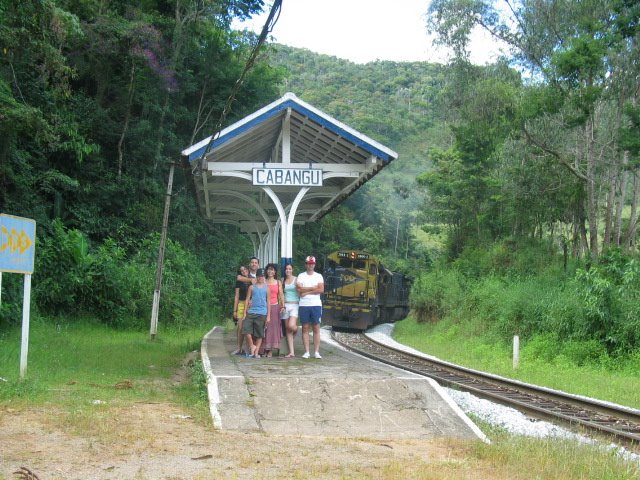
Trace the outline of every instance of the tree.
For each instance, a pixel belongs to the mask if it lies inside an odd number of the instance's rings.
[[[493,1],[438,0],[432,3],[429,12],[429,29],[438,35],[438,41],[451,46],[459,58],[466,59],[470,34],[475,26],[483,28],[511,47],[511,59],[517,65],[527,70],[532,94],[528,95],[529,105],[523,104],[520,117],[520,130],[539,158],[550,157],[563,166],[580,181],[584,190],[584,208],[577,206],[575,218],[578,225],[583,224],[581,210],[588,222],[588,247],[592,256],[597,256],[599,249],[598,234],[600,195],[608,191],[606,223],[609,232],[613,219],[613,200],[614,185],[624,185],[620,180],[620,161],[624,156],[617,155],[615,122],[608,121],[610,109],[621,109],[621,99],[632,92],[620,87],[629,82],[622,66],[637,55],[636,41],[639,11],[635,3],[622,0],[577,2],[570,0],[551,2],[536,0],[499,4]],[[612,236],[608,233],[605,237],[605,247]],[[637,75],[637,66],[633,66],[631,75]],[[625,192],[621,192],[619,205],[623,202]]]
[[[464,61],[454,66],[450,82],[443,91],[443,100],[453,121],[451,128],[454,140],[452,147],[446,150],[434,149],[430,154],[436,168],[419,176],[418,183],[427,187],[430,195],[430,204],[435,206],[435,219],[443,222],[451,227],[451,254],[454,258],[468,242],[476,243],[501,237],[511,231],[504,213],[503,179],[500,175],[500,148],[513,130],[519,84],[519,77],[501,66],[488,68],[474,67]]]

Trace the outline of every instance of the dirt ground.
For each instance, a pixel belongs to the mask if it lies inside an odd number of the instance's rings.
[[[68,414],[46,407],[0,408],[0,479],[26,478],[43,480],[62,479],[151,479],[288,478],[292,479],[377,478],[385,479],[496,478],[493,474],[487,477],[486,465],[468,459],[472,445],[456,441],[405,440],[300,436],[277,436],[255,433],[216,431],[208,422],[195,419],[174,403],[139,403],[117,407],[97,405],[100,413],[88,415],[84,425],[81,414],[74,416],[73,422],[68,421]]]

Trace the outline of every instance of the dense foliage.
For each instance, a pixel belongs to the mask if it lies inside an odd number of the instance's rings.
[[[612,246],[619,246],[625,251],[635,250],[640,186],[638,148],[631,138],[638,135],[636,110],[640,91],[637,80],[639,71],[640,9],[637,3],[620,0],[578,2],[574,0],[551,2],[523,0],[506,9],[494,0],[436,0],[429,7],[429,26],[440,42],[453,48],[456,53],[456,64],[466,72],[455,85],[459,87],[451,110],[456,119],[455,142],[451,150],[443,153],[434,172],[421,178],[423,185],[436,188],[442,203],[455,198],[458,203],[442,212],[442,219],[456,228],[458,243],[466,244],[473,237],[503,238],[508,235],[540,235],[551,231],[567,242],[575,256],[588,252],[593,257]],[[509,50],[505,61],[522,72],[524,80],[518,84],[510,73],[488,74],[468,65],[467,58],[471,32],[480,27],[503,42]]]
[[[153,288],[169,162],[178,161],[180,151],[212,131],[256,41],[254,34],[231,31],[230,20],[249,16],[263,8],[262,0],[229,1],[225,0],[132,3],[119,1],[95,2],[55,1],[23,2],[0,0],[0,211],[37,220],[37,264],[33,279],[35,312],[44,314],[83,313],[93,315],[112,325],[127,325],[148,318]],[[250,243],[232,229],[207,225],[199,216],[180,169],[174,179],[161,321],[183,321],[210,318],[232,281],[219,273],[234,272],[239,262],[252,254]],[[226,121],[234,121],[275,98],[280,73],[259,59],[248,75]],[[0,325],[18,322],[21,292],[18,280],[7,274],[4,278]]]
[[[350,247],[372,249],[392,265],[417,274],[412,305],[419,319],[456,318],[479,325],[477,330],[505,341],[516,332],[528,339],[549,331],[554,343],[577,342],[575,349],[621,354],[639,349],[636,299],[639,286],[636,279],[638,203],[640,196],[638,133],[638,43],[640,32],[640,7],[627,1],[591,2],[517,2],[512,10],[500,9],[500,2],[443,0],[431,3],[428,25],[440,42],[453,48],[454,58],[448,67],[416,63],[373,62],[363,65],[278,45],[274,59],[288,70],[285,88],[401,153],[398,160],[346,201],[338,214],[325,219],[316,234],[318,248]],[[467,61],[472,28],[484,28],[511,47],[509,54],[492,65],[476,66]],[[444,245],[424,241],[445,232]],[[374,120],[384,118],[384,129]],[[437,266],[425,274],[422,267]]]
[[[578,363],[608,355],[626,355],[640,350],[640,272],[637,259],[622,255],[619,250],[611,250],[604,254],[599,263],[588,268],[575,264],[565,272],[558,256],[554,255],[549,243],[532,242],[527,245],[515,245],[496,244],[490,249],[465,251],[450,267],[436,269],[420,276],[415,282],[411,297],[413,313],[418,322],[435,322],[446,319],[453,324],[475,325],[477,335],[495,339],[499,343],[508,344],[514,335],[520,336],[525,342],[536,341],[550,357],[557,355],[569,341],[572,345],[572,358]]]
[[[431,321],[454,316],[480,325],[502,340],[517,332],[526,338],[548,331],[555,339],[570,338],[612,353],[638,350],[637,206],[640,199],[638,44],[640,11],[633,1],[579,2],[518,2],[512,22],[490,1],[437,0],[431,3],[428,26],[456,53],[450,65],[377,61],[363,65],[282,45],[265,48],[234,101],[227,125],[288,91],[399,153],[400,157],[319,222],[294,229],[296,259],[310,251],[319,256],[339,248],[359,248],[375,253],[390,267],[416,276],[413,303],[418,319]],[[144,325],[150,313],[168,169],[182,149],[211,133],[255,41],[255,35],[230,29],[232,18],[249,16],[263,7],[261,0],[152,1],[134,5],[119,1],[93,2],[62,1],[22,2],[0,0],[0,211],[35,219],[38,225],[37,264],[33,282],[35,311],[47,315],[88,314],[114,326]],[[184,174],[178,170],[174,181],[160,323],[178,323],[211,318],[229,303],[236,265],[251,255],[251,244],[234,228],[207,224],[198,214]],[[510,55],[491,65],[471,65],[467,58],[468,37],[474,26],[485,28],[511,46]],[[4,275],[0,326],[18,323],[21,293],[19,277]]]

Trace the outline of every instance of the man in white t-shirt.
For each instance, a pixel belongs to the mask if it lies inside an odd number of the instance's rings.
[[[306,271],[297,275],[296,286],[300,297],[299,304],[299,316],[302,327],[302,336],[305,352],[301,358],[310,358],[309,347],[310,340],[309,335],[310,326],[313,328],[314,346],[314,358],[320,359],[321,357],[319,350],[320,346],[320,321],[322,313],[322,305],[320,296],[324,291],[324,280],[322,275],[314,271],[316,261],[314,256],[307,256],[305,261],[306,267]]]

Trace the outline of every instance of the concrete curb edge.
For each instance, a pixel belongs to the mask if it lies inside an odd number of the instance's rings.
[[[223,328],[219,326],[215,326],[204,336],[201,345],[201,358],[204,372],[205,372],[207,380],[207,389],[209,401],[210,411],[213,423],[214,429],[222,429],[222,423],[220,414],[218,410],[218,406],[221,402],[220,397],[217,378],[212,371],[206,345],[211,334],[217,329]]]

